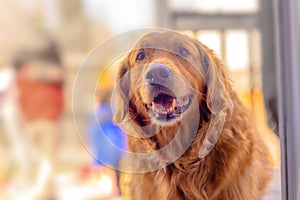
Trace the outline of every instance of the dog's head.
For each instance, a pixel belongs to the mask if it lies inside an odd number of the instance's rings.
[[[191,106],[193,100],[198,102],[200,129],[202,121],[208,121],[215,118],[220,120],[210,124],[217,127],[219,122],[224,122],[224,116],[226,116],[230,107],[230,95],[231,89],[227,76],[226,71],[221,63],[216,57],[212,51],[198,41],[174,31],[167,31],[162,33],[156,32],[151,33],[143,37],[124,60],[117,76],[117,83],[118,93],[121,100],[114,118],[116,123],[120,123],[125,120],[132,119],[130,121],[141,126],[152,124],[171,128],[177,125],[182,119],[192,109],[196,109]],[[213,140],[215,133],[207,136],[208,141]],[[212,126],[211,131],[216,132],[215,128]],[[190,120],[194,119],[190,115]]]

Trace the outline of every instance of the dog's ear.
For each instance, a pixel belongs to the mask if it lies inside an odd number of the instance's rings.
[[[116,110],[113,119],[114,123],[118,124],[122,122],[124,119],[128,111],[129,99],[129,71],[128,66],[129,66],[127,57],[125,58],[120,65],[118,73],[116,77],[116,83],[117,101]]]
[[[204,78],[207,86],[207,90],[206,99],[207,106],[213,114],[217,114],[225,110],[230,109],[232,103],[231,101],[230,94],[232,90],[230,80],[228,76],[228,72],[223,64],[220,60],[214,53],[214,52],[204,45],[197,41],[196,40],[196,44],[200,54],[201,60],[201,65],[200,67],[204,70],[200,70],[204,73]]]
[[[199,153],[199,157],[204,157],[211,151],[218,140],[223,128],[223,126],[226,120],[231,118],[233,108],[233,104],[231,98],[232,91],[229,79],[225,67],[219,59],[214,55],[213,51],[204,45],[197,41],[196,40],[196,44],[200,54],[201,60],[201,66],[203,69],[204,77],[206,82],[207,88],[206,100],[207,106],[211,112],[211,116],[210,123],[205,139]]]

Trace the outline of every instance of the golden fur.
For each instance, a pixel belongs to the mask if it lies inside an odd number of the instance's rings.
[[[197,133],[192,143],[182,156],[172,163],[160,169],[151,172],[126,174],[123,178],[123,193],[125,197],[135,200],[191,200],[195,199],[206,200],[257,200],[262,199],[271,178],[272,168],[268,151],[254,124],[254,120],[239,100],[232,88],[225,68],[221,62],[210,49],[197,41],[173,31],[168,31],[163,33],[151,33],[140,40],[135,48],[124,60],[118,74],[118,91],[121,98],[121,102],[114,119],[118,124],[128,116],[133,120],[126,122],[124,126],[130,126],[134,125],[145,126],[153,123],[144,104],[151,102],[152,94],[147,85],[143,85],[145,71],[151,63],[161,63],[167,66],[173,71],[182,75],[194,89],[189,88],[182,78],[174,76],[174,81],[168,86],[173,90],[178,91],[178,96],[188,94],[192,92],[195,98],[199,103],[199,125]],[[130,151],[142,153],[156,151],[169,143],[174,138],[181,120],[169,124],[160,123],[161,129],[153,136],[146,138],[133,136],[129,132],[128,143]],[[203,158],[199,157],[199,152],[202,146],[213,114],[222,112],[226,113],[225,123],[218,140],[213,149]],[[184,46],[189,54],[184,58],[175,54],[178,48]],[[145,51],[146,58],[137,62],[136,57],[141,48]],[[191,122],[194,118],[186,111],[187,123]],[[131,69],[137,69],[141,65],[145,66],[137,73],[131,73]],[[141,87],[133,89],[133,85],[141,83]],[[139,129],[132,128],[135,134],[139,135]],[[189,136],[190,132],[186,132],[185,137]],[[140,168],[146,167],[139,163]],[[130,98],[126,104],[126,98]]]

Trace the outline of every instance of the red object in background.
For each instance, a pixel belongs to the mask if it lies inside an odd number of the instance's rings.
[[[17,84],[18,92],[18,104],[24,119],[27,122],[43,119],[47,120],[56,121],[58,120],[61,114],[63,107],[63,87],[62,80],[58,80],[53,74],[47,74],[51,71],[44,71],[45,75],[43,75],[48,77],[48,81],[41,81],[38,76],[36,77],[33,75],[35,71],[34,66],[30,65],[26,65],[21,68],[17,74],[16,80]],[[41,67],[47,67],[45,63],[44,66],[38,66]]]
[[[20,108],[24,118],[27,122],[32,121],[38,119],[48,119],[53,121],[57,121],[60,116],[61,112],[63,108],[63,93],[62,84],[51,84],[44,82],[40,82],[32,80],[27,80],[23,79],[17,81],[19,97],[18,98]]]

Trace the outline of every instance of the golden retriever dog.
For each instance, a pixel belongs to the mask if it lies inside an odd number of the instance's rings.
[[[128,136],[128,144],[130,152],[137,155],[134,159],[129,159],[123,163],[128,168],[128,172],[123,179],[123,193],[125,197],[135,200],[247,200],[258,200],[263,198],[272,175],[272,167],[269,153],[260,135],[257,131],[254,121],[233,90],[225,67],[209,48],[197,41],[172,30],[163,32],[152,32],[143,37],[136,46],[122,62],[117,78],[118,107],[114,117],[115,123],[123,127]]]

